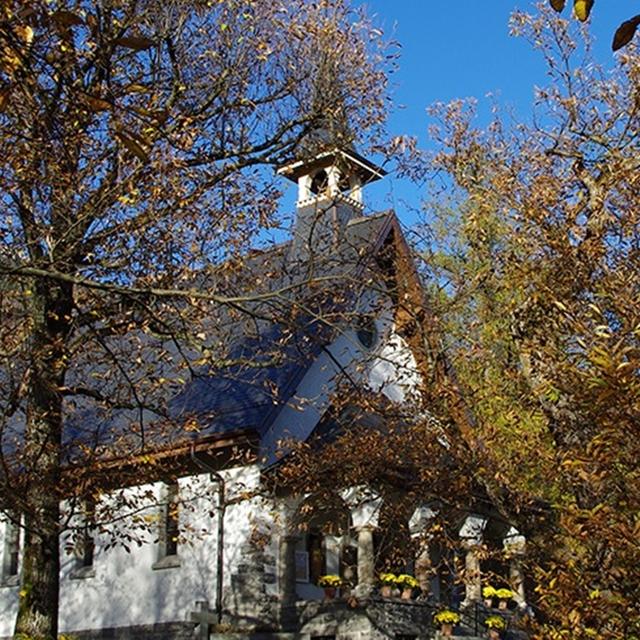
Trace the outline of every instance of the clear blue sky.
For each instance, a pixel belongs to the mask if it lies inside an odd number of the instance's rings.
[[[534,85],[542,86],[546,83],[543,59],[524,39],[509,36],[509,16],[514,9],[537,10],[529,0],[459,0],[455,2],[444,0],[364,0],[359,3],[365,5],[385,34],[401,43],[400,69],[392,78],[396,104],[405,106],[391,115],[390,127],[392,134],[407,134],[417,136],[423,147],[428,147],[426,107],[435,102],[473,96],[482,102],[487,92],[497,94],[501,103],[511,105],[523,120],[530,116]],[[597,60],[605,65],[615,62],[609,46],[616,27],[640,10],[640,2],[626,0],[595,0],[590,29],[596,39],[595,51]],[[371,188],[367,203],[374,208],[382,208],[392,203],[400,211],[403,199],[417,207],[420,197],[416,188],[389,177],[377,186]],[[564,15],[568,16],[572,1],[568,0]]]

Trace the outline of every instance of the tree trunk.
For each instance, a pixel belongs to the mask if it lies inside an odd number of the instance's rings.
[[[26,480],[24,518],[25,536],[19,608],[14,635],[35,640],[56,640],[58,628],[59,573],[60,475],[62,437],[62,389],[66,373],[65,346],[71,329],[72,291],[70,286],[40,281],[35,284],[31,310],[32,332],[31,355],[26,413],[26,423],[23,464]]]

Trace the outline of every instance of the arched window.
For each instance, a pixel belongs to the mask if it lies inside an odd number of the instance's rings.
[[[315,173],[312,179],[311,184],[311,192],[316,195],[325,194],[328,188],[328,177],[327,173],[323,168]]]

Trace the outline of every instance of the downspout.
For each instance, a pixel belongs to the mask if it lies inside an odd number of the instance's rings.
[[[225,481],[221,474],[212,468],[196,456],[195,443],[191,445],[190,457],[193,462],[202,469],[209,472],[210,480],[218,484],[218,500],[216,508],[217,514],[217,538],[216,595],[215,608],[217,621],[218,625],[222,624],[223,610],[223,604],[222,600],[223,592],[224,564],[224,520],[226,507],[225,486]]]

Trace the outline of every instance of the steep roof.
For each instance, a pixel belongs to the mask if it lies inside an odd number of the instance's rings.
[[[256,315],[247,322],[235,322],[223,308],[212,326],[208,342],[214,348],[221,325],[229,335],[223,365],[198,364],[198,353],[186,353],[192,361],[187,380],[177,383],[179,375],[171,358],[157,355],[157,347],[145,349],[148,335],[135,330],[114,339],[110,344],[114,359],[121,362],[125,373],[136,384],[151,378],[164,379],[164,400],[137,404],[131,396],[119,398],[120,391],[100,364],[93,362],[90,349],[68,375],[67,386],[72,388],[92,381],[95,398],[90,394],[68,401],[64,427],[65,455],[70,463],[89,457],[118,459],[148,451],[175,449],[187,443],[204,442],[251,431],[259,437],[267,432],[280,409],[287,403],[318,353],[331,339],[335,331],[326,317],[343,312],[349,298],[338,292],[340,282],[354,283],[363,280],[388,235],[395,217],[391,211],[375,215],[355,217],[346,224],[339,247],[313,261],[313,273],[289,259],[290,242],[265,251],[252,252],[243,263],[260,293],[278,291],[282,309],[274,313],[269,297],[260,297],[251,304],[250,311]],[[247,283],[238,284],[233,276],[222,276],[218,273],[201,276],[198,286],[232,294]],[[3,454],[10,456],[22,439],[24,421],[18,417],[2,435]],[[100,402],[97,397],[108,398],[113,402]],[[169,354],[174,347],[169,343],[166,348]]]

